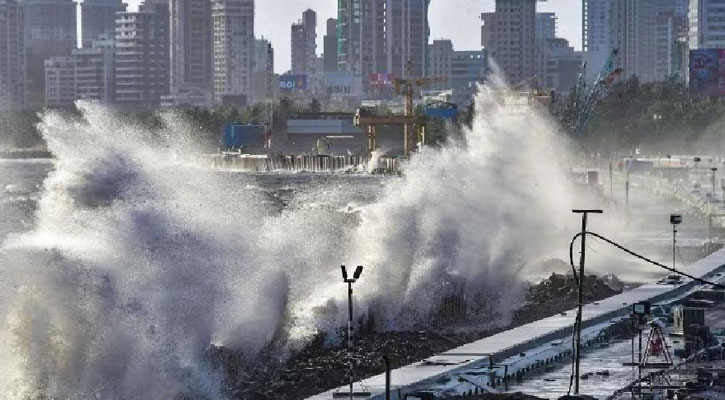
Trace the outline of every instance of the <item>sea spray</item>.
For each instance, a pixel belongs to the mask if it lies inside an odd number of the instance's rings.
[[[101,106],[79,102],[80,117],[46,111],[40,127],[58,162],[45,183],[33,232],[9,238],[3,248],[0,348],[7,356],[0,379],[2,398],[19,399],[36,396],[75,399],[157,399],[184,393],[200,398],[223,398],[221,374],[210,365],[206,355],[210,345],[225,346],[244,353],[250,361],[272,343],[299,347],[319,331],[334,333],[345,319],[345,291],[340,281],[339,264],[366,266],[356,290],[357,310],[372,315],[381,329],[410,329],[428,326],[446,295],[459,295],[466,300],[468,318],[484,328],[505,323],[520,300],[522,273],[530,261],[551,255],[554,238],[568,218],[571,191],[565,176],[564,144],[554,128],[535,110],[511,116],[491,92],[484,88],[477,100],[478,116],[464,138],[437,149],[426,149],[409,160],[403,177],[385,177],[377,199],[340,205],[358,186],[327,185],[296,195],[282,207],[272,205],[255,186],[242,183],[239,176],[199,168],[186,161],[196,148],[187,124],[174,114],[162,115],[163,127],[153,131],[132,124]]]

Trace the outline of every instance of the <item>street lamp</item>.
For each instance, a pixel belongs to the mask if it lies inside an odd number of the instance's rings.
[[[673,269],[676,269],[676,241],[677,225],[681,224],[682,222],[682,216],[678,214],[672,214],[670,217],[670,223],[672,224],[673,228],[673,250],[672,248],[673,254]]]
[[[348,321],[347,332],[348,346],[349,368],[348,374],[349,376],[349,398],[352,400],[355,395],[353,386],[355,379],[353,360],[352,351],[353,351],[352,334],[353,312],[353,293],[352,284],[356,282],[360,277],[363,270],[363,266],[357,266],[353,274],[352,279],[348,277],[346,266],[341,265],[341,269],[343,281],[348,285]]]
[[[713,202],[715,200],[716,188],[716,174],[718,169],[717,167],[713,167],[711,168],[712,174],[711,178],[712,184],[712,198]]]

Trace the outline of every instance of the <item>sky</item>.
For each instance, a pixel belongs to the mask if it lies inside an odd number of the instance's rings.
[[[272,42],[275,52],[275,70],[280,73],[290,69],[290,25],[300,19],[303,11],[310,8],[317,12],[318,24],[318,53],[322,53],[325,30],[325,21],[336,16],[336,0],[256,0],[256,12],[255,29],[257,37],[264,37]],[[437,39],[451,39],[456,50],[480,50],[480,13],[494,10],[495,0],[432,0],[429,15],[431,30],[431,41]],[[537,11],[554,12],[558,15],[558,35],[567,39],[577,50],[581,49],[581,2],[574,0],[547,0],[537,4]],[[128,0],[133,10],[142,0]]]

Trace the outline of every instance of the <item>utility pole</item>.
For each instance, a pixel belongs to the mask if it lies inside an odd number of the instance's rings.
[[[626,173],[625,190],[625,216],[628,216],[629,212],[630,187],[630,164],[629,166],[628,164]]]
[[[348,278],[346,267],[342,264],[341,268],[343,280],[348,286],[348,307],[349,315],[347,329],[349,368],[348,374],[349,376],[349,399],[353,400],[355,395],[353,386],[354,386],[355,377],[354,370],[354,362],[352,353],[353,351],[352,330],[353,318],[353,293],[352,284],[356,282],[360,278],[363,268],[362,266],[357,266],[352,278]]]
[[[672,214],[670,217],[670,222],[673,227],[673,238],[672,255],[673,263],[672,265],[673,269],[676,269],[676,243],[677,225],[682,224],[682,216],[678,214]]]
[[[712,188],[712,197],[711,197],[713,201],[715,200],[716,188],[716,173],[718,169],[719,168],[713,167],[711,168],[712,174],[711,178]]]
[[[583,289],[585,277],[584,275],[587,226],[588,213],[599,214],[603,213],[603,211],[599,209],[590,209],[586,210],[574,209],[573,213],[582,215],[581,246],[578,285],[578,310],[576,320],[576,338],[575,367],[575,395],[579,395],[580,377],[580,363],[582,319],[583,307]]]
[[[613,164],[611,158],[609,161],[609,172],[610,192],[610,199],[613,203],[614,201],[613,188]]]

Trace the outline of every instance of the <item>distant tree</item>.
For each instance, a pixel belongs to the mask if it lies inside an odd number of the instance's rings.
[[[321,102],[317,99],[313,98],[310,103],[307,111],[311,113],[320,113],[322,110],[322,106]]]

